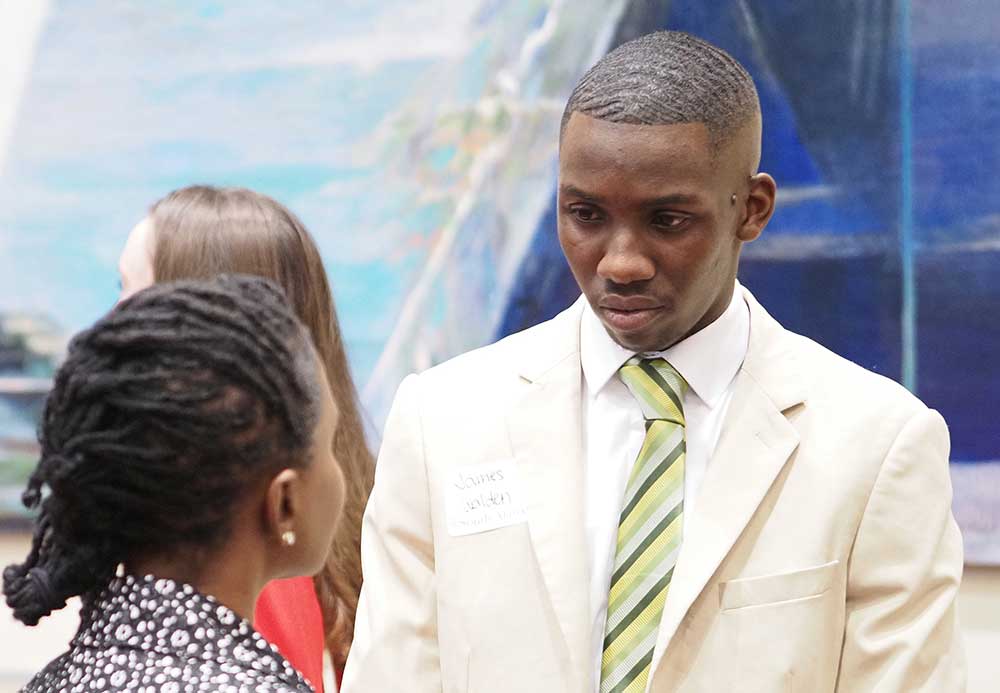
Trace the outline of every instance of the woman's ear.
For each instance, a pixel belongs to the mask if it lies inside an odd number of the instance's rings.
[[[737,232],[737,236],[740,241],[747,242],[753,241],[760,236],[775,211],[776,193],[776,184],[773,178],[767,173],[759,173],[749,177],[745,208],[745,215]]]
[[[272,478],[267,488],[265,514],[265,534],[268,540],[290,547],[295,545],[301,522],[303,481],[298,471],[293,469],[284,469]]]

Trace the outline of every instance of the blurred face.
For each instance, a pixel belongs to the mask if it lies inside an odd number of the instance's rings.
[[[722,314],[731,299],[741,244],[758,236],[773,207],[773,181],[765,174],[763,197],[759,194],[759,176],[753,176],[753,147],[743,143],[714,150],[706,125],[698,123],[650,126],[612,123],[573,113],[562,134],[559,159],[558,230],[560,242],[578,284],[610,336],[623,347],[638,352],[663,350],[706,326]]]
[[[151,220],[147,217],[134,227],[127,239],[119,260],[120,289],[119,301],[126,299],[133,294],[154,284],[153,253],[153,228]]]
[[[333,439],[338,426],[339,413],[330,389],[324,367],[316,356],[320,383],[320,402],[319,415],[313,436],[309,463],[301,472],[303,493],[300,524],[299,543],[305,564],[300,573],[311,575],[320,571],[326,561],[340,515],[344,505],[345,485],[341,468],[333,453]]]

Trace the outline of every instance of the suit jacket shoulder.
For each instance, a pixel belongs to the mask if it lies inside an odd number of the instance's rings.
[[[504,338],[494,343],[457,356],[419,374],[423,392],[446,392],[450,396],[462,396],[474,398],[493,397],[507,389],[521,376],[530,380],[544,375],[546,371],[564,360],[579,353],[579,319],[583,304],[578,301],[567,309],[549,320]]]
[[[908,420],[928,409],[923,402],[895,381],[867,369],[837,354],[808,338],[785,329],[760,306],[749,292],[744,292],[751,309],[751,339],[743,372],[751,377],[799,430],[804,441],[812,437],[845,440],[868,437],[870,450],[884,453]]]
[[[923,402],[897,382],[883,375],[872,371],[837,354],[808,338],[794,333],[789,333],[810,373],[808,400],[821,400],[825,403],[845,406],[849,415],[851,409],[858,412],[883,411],[887,409],[904,414],[912,415],[927,408]]]

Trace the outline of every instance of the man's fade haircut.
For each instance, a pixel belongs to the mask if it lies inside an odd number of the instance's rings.
[[[642,36],[621,45],[602,58],[579,81],[569,98],[562,118],[560,138],[572,114],[579,113],[607,122],[643,125],[666,125],[688,123],[704,123],[708,129],[713,145],[717,148],[728,142],[734,133],[760,113],[758,95],[752,78],[740,63],[725,51],[697,37],[679,31],[661,31]]]

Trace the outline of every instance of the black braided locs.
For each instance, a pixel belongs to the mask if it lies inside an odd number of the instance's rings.
[[[752,78],[740,63],[725,51],[697,37],[679,31],[659,31],[628,41],[607,54],[582,77],[569,97],[562,119],[563,129],[574,111],[608,122],[644,125],[664,125],[684,123],[704,123],[717,144],[723,143],[740,127],[760,113],[758,94]]]
[[[209,280],[159,284],[132,296],[71,342],[67,359],[56,375],[40,425],[41,456],[22,497],[26,507],[39,510],[31,550],[23,563],[9,566],[3,571],[3,590],[16,618],[31,626],[76,595],[89,596],[104,585],[120,564],[141,551],[167,552],[180,547],[207,547],[225,538],[232,509],[246,487],[270,471],[305,465],[318,412],[319,367],[307,333],[276,286],[259,277],[231,276]]]

